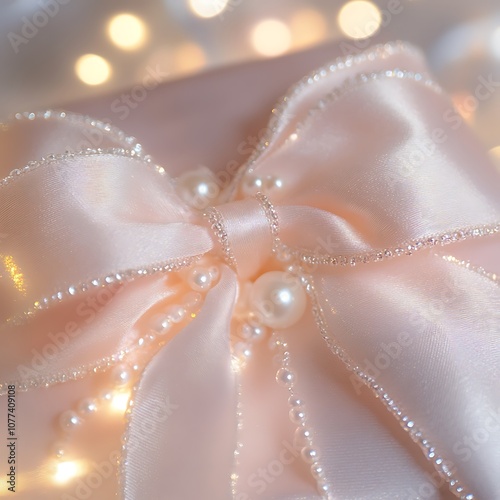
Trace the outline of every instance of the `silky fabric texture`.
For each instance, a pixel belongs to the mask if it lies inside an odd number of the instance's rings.
[[[400,67],[418,72],[422,69],[421,57],[412,54],[392,56],[340,71],[305,89],[277,124],[278,133],[254,167],[256,175],[277,175],[285,184],[271,197],[279,216],[281,241],[295,247],[350,256],[391,248],[419,238],[499,221],[498,175],[466,127],[453,128],[443,118],[452,107],[450,100],[419,82],[384,78],[360,84],[309,117],[308,112],[313,103],[353,74]],[[0,280],[2,333],[14,340],[1,361],[1,381],[19,381],[19,364],[30,364],[31,348],[45,344],[48,332],[72,318],[83,329],[58,358],[47,364],[38,376],[56,374],[113,353],[132,342],[139,335],[141,315],[162,300],[173,300],[182,284],[166,286],[159,276],[140,277],[113,290],[113,299],[89,326],[76,314],[70,302],[63,302],[17,326],[11,322],[35,301],[79,283],[180,258],[204,254],[216,264],[221,252],[208,224],[177,195],[169,174],[159,175],[140,159],[101,154],[90,157],[69,157],[18,176],[0,188],[0,231],[9,235],[2,243],[2,255],[10,255],[24,273],[24,291],[7,279]],[[472,271],[443,260],[435,252],[454,255],[461,243],[380,262],[352,267],[319,267],[311,270],[328,325],[328,337],[343,346],[359,366],[375,362],[384,346],[399,354],[376,376],[453,464],[459,478],[477,498],[500,498],[498,431],[465,459],[456,444],[482,426],[498,406],[498,285]],[[231,200],[222,200],[220,209],[228,223],[229,239],[242,274],[225,268],[219,284],[209,293],[199,316],[153,358],[138,386],[127,432],[131,439],[121,472],[122,497],[133,500],[146,488],[148,498],[230,498],[231,463],[235,428],[234,374],[230,370],[229,337],[237,284],[280,266],[272,260],[269,234],[262,230],[264,218],[238,188]],[[327,348],[308,309],[301,322],[283,333],[290,339],[290,350],[327,474],[335,498],[412,498],[426,484],[425,498],[449,498],[446,488],[431,482],[432,469],[415,444]],[[240,498],[319,498],[306,468],[299,457],[260,493],[253,474],[292,441],[293,427],[287,418],[286,392],[275,385],[272,357],[262,345],[242,377],[244,409],[239,489]],[[180,408],[156,434],[140,440],[140,423],[163,396],[174,393]],[[498,235],[471,242],[466,254],[489,271],[498,271]],[[48,150],[53,130],[32,148]],[[285,141],[298,122],[302,124],[297,140]],[[447,139],[432,139],[434,130],[443,129]],[[21,137],[33,125],[29,122],[16,131]],[[485,258],[480,251],[486,244],[491,252]],[[208,460],[216,472],[202,469]]]

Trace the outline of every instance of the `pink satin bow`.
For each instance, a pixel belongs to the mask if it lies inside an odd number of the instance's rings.
[[[327,65],[301,81],[277,104],[266,135],[248,163],[228,182],[202,169],[172,181],[166,168],[156,165],[134,138],[98,121],[76,115],[52,112],[19,114],[3,132],[2,150],[7,164],[17,168],[0,182],[0,255],[4,268],[0,281],[2,351],[0,373],[3,394],[9,382],[27,390],[80,378],[135,356],[149,316],[185,293],[187,274],[197,263],[220,267],[220,277],[192,321],[161,347],[148,363],[136,387],[128,423],[121,478],[124,499],[254,498],[258,480],[265,482],[267,498],[316,498],[314,483],[325,498],[436,498],[443,483],[459,498],[500,499],[500,432],[491,422],[500,422],[498,283],[492,269],[482,270],[483,262],[497,265],[500,223],[497,173],[437,85],[428,79],[420,55],[403,44],[390,44]],[[278,270],[296,278],[308,295],[306,311],[295,323],[274,329],[274,350],[287,358],[286,368],[296,377],[295,390],[305,401],[307,419],[323,471],[310,478],[297,463],[295,478],[272,494],[272,482],[255,475],[263,448],[293,431],[285,402],[271,389],[274,366],[264,344],[258,345],[242,373],[235,373],[231,339],[248,305],[245,290],[263,274]],[[153,433],[144,432],[143,425],[168,397],[177,408]],[[103,148],[75,152],[95,130],[105,137]],[[68,342],[53,356],[43,356],[45,346],[58,342],[54,333],[64,331]],[[193,203],[192,190],[201,177],[218,187],[213,193],[199,192]],[[91,297],[104,304],[91,315],[80,304]],[[234,452],[237,440],[243,445],[235,467]],[[43,362],[35,363],[33,352],[42,353]],[[165,287],[165,272],[173,275]]]

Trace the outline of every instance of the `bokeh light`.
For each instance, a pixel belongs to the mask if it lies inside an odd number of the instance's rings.
[[[146,40],[147,29],[145,24],[138,16],[128,13],[122,13],[112,17],[108,24],[107,33],[112,42],[118,47],[125,50],[134,50],[143,46]]]
[[[102,84],[108,80],[111,74],[111,67],[107,60],[100,56],[95,54],[85,54],[78,58],[75,64],[75,71],[79,79],[84,83],[88,85],[98,85]]]
[[[478,104],[478,100],[471,94],[467,92],[456,92],[451,95],[453,103],[457,111],[460,115],[468,124],[472,125],[475,120],[475,116]]]
[[[497,168],[500,172],[500,146],[497,146],[489,150],[490,157],[491,157]]]
[[[85,469],[81,461],[65,461],[57,463],[55,473],[53,477],[54,482],[60,484],[64,484],[79,476],[80,476],[84,473]]]
[[[292,35],[294,46],[300,48],[310,46],[325,39],[327,32],[327,24],[325,18],[321,13],[314,9],[308,8],[304,8],[295,12],[290,19],[290,23],[289,24]]]
[[[131,395],[130,392],[123,392],[119,391],[113,393],[110,403],[112,410],[118,413],[125,413],[128,407],[128,403]]]
[[[278,56],[286,52],[291,46],[292,39],[290,30],[286,24],[279,20],[275,19],[266,19],[259,22],[253,29],[251,35],[251,42],[253,47],[258,53],[268,57]]]
[[[178,74],[184,74],[196,71],[205,66],[206,62],[206,56],[201,46],[193,42],[186,42],[177,47],[173,52],[172,61],[174,72]]]
[[[189,0],[189,6],[192,12],[196,15],[202,18],[211,18],[216,16],[222,13],[226,8],[228,4],[228,0]]]
[[[495,58],[500,59],[500,26],[494,30],[491,37],[491,49],[492,53]]]
[[[382,23],[382,15],[380,10],[377,5],[367,0],[353,0],[345,4],[341,9],[338,14],[337,20],[339,27],[346,36],[353,39],[365,39],[375,34],[379,29]]]

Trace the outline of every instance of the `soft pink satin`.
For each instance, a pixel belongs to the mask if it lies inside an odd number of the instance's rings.
[[[338,72],[305,89],[278,124],[280,132],[254,167],[257,175],[281,177],[284,187],[270,196],[279,214],[281,240],[290,246],[347,256],[394,247],[417,238],[500,221],[499,178],[487,157],[465,126],[455,130],[443,118],[452,106],[449,99],[414,81],[390,79],[365,83],[306,120],[308,109],[325,94],[357,72],[392,69],[396,58],[402,67],[401,55]],[[71,319],[81,331],[58,356],[29,376],[51,376],[115,353],[135,339],[138,320],[159,301],[175,297],[176,290],[166,288],[158,276],[141,277],[125,284],[91,322],[74,311],[81,294],[15,327],[11,321],[43,297],[90,280],[197,255],[220,259],[220,248],[206,222],[177,196],[169,175],[160,176],[143,160],[105,154],[68,158],[17,176],[10,184],[0,187],[0,232],[8,236],[0,242],[2,256],[10,256],[24,275],[23,291],[7,275],[0,279],[0,312],[2,343],[0,381],[20,382],[19,365],[32,366],[32,350],[40,348]],[[499,286],[478,274],[440,259],[432,249],[395,259],[353,267],[316,268],[313,274],[332,337],[363,368],[374,363],[381,351],[398,343],[402,332],[411,339],[376,377],[453,463],[461,482],[481,500],[500,499],[500,431],[489,432],[488,439],[466,458],[461,443],[500,411]],[[229,347],[230,323],[239,280],[256,277],[268,268],[272,253],[267,221],[257,203],[237,191],[233,198],[220,205],[239,272],[224,268],[220,283],[209,293],[200,315],[152,359],[139,383],[128,429],[128,447],[121,475],[124,499],[231,499],[230,480],[236,426],[234,384]],[[429,486],[427,498],[446,498],[446,490],[429,482],[431,469],[418,448],[365,389],[357,396],[349,372],[329,351],[308,311],[299,324],[285,331],[298,377],[298,391],[304,395],[335,498],[358,499],[410,498],[426,482]],[[287,418],[286,392],[275,386],[272,358],[261,345],[243,378],[244,426],[239,488],[240,500],[258,497],[252,473],[271,460],[287,440],[291,442],[293,429]],[[22,167],[26,160],[62,146],[77,147],[79,132],[69,127],[22,123],[3,133],[0,147],[7,152],[8,164],[1,172]],[[299,459],[267,487],[261,498],[318,498],[305,466]],[[490,237],[448,246],[438,252],[460,256],[461,252],[498,273],[499,237]],[[151,434],[144,433],[140,425],[168,396],[180,407]],[[295,124],[307,120],[296,141],[284,142]],[[407,56],[403,69],[421,71],[421,60]],[[447,139],[437,143],[432,137],[435,129],[444,129]],[[431,143],[433,149],[417,162],[415,154]],[[17,137],[29,137],[28,146],[15,149]]]

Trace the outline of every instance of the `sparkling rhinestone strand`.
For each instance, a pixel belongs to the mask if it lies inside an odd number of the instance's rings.
[[[122,157],[133,158],[142,162],[158,174],[165,175],[165,170],[163,167],[156,165],[151,161],[139,156],[132,150],[120,148],[109,148],[103,149],[99,148],[97,149],[86,149],[82,151],[59,154],[50,154],[37,161],[30,161],[24,166],[18,169],[13,170],[4,178],[0,180],[0,188],[10,184],[22,175],[42,167],[46,167],[52,164],[69,159],[82,157],[110,155]]]
[[[289,417],[291,421],[296,427],[294,435],[294,447],[300,451],[300,455],[303,461],[309,465],[311,474],[316,483],[317,489],[324,499],[329,500],[333,500],[330,485],[326,479],[324,469],[321,465],[320,460],[320,451],[314,444],[312,429],[307,425],[308,416],[305,403],[302,399],[298,397],[295,385],[297,376],[291,368],[291,355],[288,349],[288,344],[281,334],[274,332],[270,341],[270,349],[279,351],[277,357],[279,368],[276,375],[276,382],[287,389],[289,394],[288,400],[289,412]]]
[[[301,278],[311,299],[313,316],[322,337],[331,351],[339,358],[349,371],[355,374],[358,378],[375,396],[395,418],[404,431],[408,433],[410,437],[421,449],[424,455],[431,463],[439,475],[448,485],[450,490],[454,495],[462,500],[474,500],[475,496],[466,490],[449,467],[443,456],[425,436],[414,420],[409,417],[405,411],[374,378],[363,372],[350,357],[343,348],[338,345],[328,332],[328,326],[316,292],[312,277],[303,275]]]
[[[458,259],[451,255],[446,255],[434,254],[439,257],[440,257],[446,261],[467,269],[480,275],[497,284],[500,284],[500,277],[496,273],[492,273],[487,271],[482,267],[474,266],[470,261],[466,260],[462,260]]]
[[[144,154],[143,147],[134,136],[128,136],[125,132],[109,123],[98,120],[86,115],[64,111],[51,110],[47,110],[32,112],[19,112],[12,115],[11,120],[22,121],[37,121],[39,120],[64,122],[84,128],[97,130],[105,136],[120,144],[125,148],[130,150],[147,161],[151,161],[151,157]],[[8,129],[9,123],[1,124],[3,130]]]
[[[255,195],[255,197],[259,202],[263,210],[269,225],[270,230],[273,240],[273,253],[276,253],[281,243],[279,236],[279,220],[277,212],[267,196],[260,192]]]
[[[203,215],[208,221],[212,229],[218,240],[223,252],[225,262],[237,272],[237,263],[229,242],[228,234],[222,214],[214,207],[209,207],[204,213]]]
[[[276,104],[272,111],[272,115],[264,134],[253,152],[245,163],[240,168],[234,177],[232,185],[228,190],[227,199],[233,198],[243,175],[253,171],[253,166],[266,151],[282,129],[290,122],[292,115],[288,113],[288,109],[306,89],[324,79],[331,74],[370,61],[387,58],[392,55],[405,53],[422,57],[421,52],[411,45],[400,41],[377,45],[357,55],[349,55],[345,57],[338,57],[335,61],[328,63],[304,77],[289,90]]]
[[[230,477],[231,483],[231,489],[233,500],[237,500],[238,496],[238,489],[239,474],[238,472],[240,464],[240,456],[243,445],[241,441],[241,433],[243,426],[243,412],[242,391],[241,376],[238,370],[233,370],[235,378],[236,392],[236,439],[235,448],[233,452],[233,463],[232,472]]]

